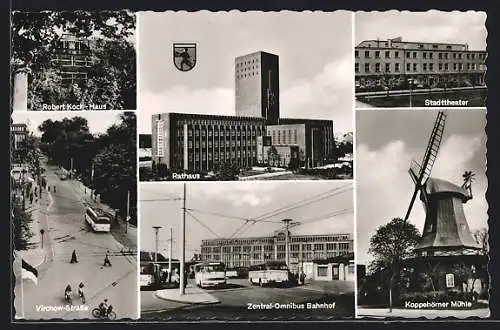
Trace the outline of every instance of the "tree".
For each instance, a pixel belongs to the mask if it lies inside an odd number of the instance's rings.
[[[480,245],[482,254],[487,255],[489,251],[489,240],[488,229],[484,228],[477,230],[473,233],[473,235],[477,243]]]
[[[394,218],[391,222],[378,228],[376,232],[371,238],[369,252],[374,256],[374,260],[371,262],[370,267],[373,272],[381,272],[387,274],[388,279],[387,284],[389,292],[389,307],[392,312],[392,292],[394,284],[402,270],[403,261],[412,255],[413,249],[420,240],[420,234],[414,225],[407,222],[400,218]]]
[[[133,34],[135,29],[135,16],[132,12],[124,11],[76,11],[72,12],[64,11],[24,12],[13,12],[12,17],[12,57],[13,73],[26,70],[33,71],[50,65],[50,60],[61,39],[61,30],[79,37],[88,38],[98,33],[103,39],[118,40],[124,40]]]
[[[222,162],[220,163],[216,163],[214,167],[214,171],[218,174],[217,176],[219,180],[229,181],[234,180],[236,180],[240,170],[237,164],[228,162]]]
[[[18,251],[21,250],[25,250],[28,248],[29,240],[34,236],[30,229],[30,224],[32,221],[31,213],[27,212],[23,209],[22,203],[17,200],[13,200],[13,207],[12,211],[13,219],[12,217],[13,225],[13,235],[14,249]]]

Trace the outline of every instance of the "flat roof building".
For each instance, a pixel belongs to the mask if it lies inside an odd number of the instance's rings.
[[[201,258],[205,261],[220,261],[225,263],[227,267],[246,267],[263,263],[269,260],[273,260],[286,261],[286,250],[285,246],[286,238],[284,230],[273,235],[257,237],[225,238],[202,240],[201,247]],[[344,255],[349,253],[353,253],[353,239],[351,234],[343,233],[336,234],[304,235],[298,235],[290,234],[289,239],[290,263],[289,268],[296,271],[300,264],[318,259],[324,259]]]
[[[212,170],[215,163],[222,162],[235,163],[242,167],[247,167],[257,164],[257,137],[262,135],[264,131],[264,118],[258,117],[249,117],[202,115],[175,113],[167,113],[165,114],[157,114],[152,116],[152,158],[155,163],[164,163],[171,169],[175,171],[190,171],[207,172]]]
[[[401,37],[392,39],[384,40],[366,40],[359,43],[355,48],[355,70],[356,88],[361,89],[366,87],[383,86],[395,88],[408,84],[408,78],[416,85],[422,84],[431,87],[441,87],[442,84],[446,84],[450,87],[485,85],[484,76],[486,69],[485,59],[487,54],[485,50],[470,50],[468,44],[433,43],[410,41],[403,41]]]

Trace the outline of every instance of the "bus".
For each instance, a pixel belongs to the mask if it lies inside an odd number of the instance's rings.
[[[156,286],[159,281],[158,276],[159,273],[158,268],[159,265],[150,262],[146,263],[141,262],[140,267],[140,286],[141,290],[152,287]]]
[[[227,285],[226,276],[226,268],[224,263],[220,262],[203,262],[195,265],[194,267],[195,277],[195,281],[196,285],[202,288],[209,287],[223,287]]]
[[[176,259],[172,259],[171,265],[172,269],[172,275],[170,278],[170,284],[168,276],[169,260],[159,253],[156,262],[154,257],[154,253],[144,251],[140,251],[140,276],[141,290],[168,288],[178,287],[180,279],[179,278],[180,261]]]
[[[95,232],[110,232],[111,223],[111,219],[109,215],[105,213],[102,209],[97,208],[87,207],[85,213],[85,220],[91,227]]]
[[[278,284],[286,286],[290,285],[291,281],[291,274],[285,262],[277,261],[269,261],[261,264],[250,266],[248,273],[248,279],[251,285],[257,284],[263,286],[273,284]]]

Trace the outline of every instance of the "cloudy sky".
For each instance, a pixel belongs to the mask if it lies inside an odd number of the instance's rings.
[[[485,50],[487,32],[485,27],[486,13],[469,11],[467,12],[441,12],[434,10],[426,12],[413,12],[392,10],[385,12],[359,12],[355,14],[355,41],[356,45],[365,40],[388,39],[401,36],[404,41],[440,42],[447,43],[468,43],[470,50]]]
[[[312,183],[294,182],[270,182],[255,182],[222,183],[206,182],[187,185],[186,209],[199,220],[194,219],[190,214],[186,214],[186,257],[191,258],[194,253],[199,253],[201,240],[222,237],[229,237],[241,229],[234,237],[250,237],[270,235],[282,227],[281,219],[290,218],[303,224],[291,229],[292,234],[354,233],[353,215],[353,191],[352,182],[316,182]],[[182,214],[182,199],[183,183],[140,183],[140,244],[142,250],[154,251],[154,231],[152,226],[161,226],[159,237],[159,252],[168,253],[169,228],[173,227],[173,258],[179,258],[179,231]],[[264,215],[269,216],[258,223],[245,225],[245,220],[233,218],[253,219]]]
[[[372,259],[368,253],[370,239],[379,226],[386,224],[395,217],[405,217],[414,187],[408,172],[411,159],[421,162],[438,111],[426,110],[393,111],[375,110],[356,111],[357,145],[357,166],[356,170],[357,184],[357,246],[359,263],[365,264]],[[484,110],[458,110],[454,109],[448,111],[443,138],[437,159],[434,165],[431,176],[450,181],[458,185],[462,185],[462,175],[466,169],[475,172],[475,180],[472,187],[474,198],[463,206],[471,231],[487,227],[487,203],[485,197],[487,187],[486,168],[486,136],[484,131],[486,123]],[[421,233],[425,220],[425,213],[421,202],[417,199],[413,207],[409,220]]]
[[[216,13],[203,11],[194,13],[178,12],[166,12],[162,13],[144,12],[138,14],[139,94],[139,133],[151,134],[151,113],[174,112],[235,115],[234,64],[235,57],[261,50],[279,55],[280,85],[280,116],[334,120],[334,131],[344,133],[352,130],[353,123],[352,104],[353,77],[352,72],[352,14],[345,11],[330,13],[314,12],[286,12],[272,13],[252,12],[242,13],[234,11]],[[181,72],[174,67],[172,56],[172,44],[180,42],[197,42],[197,66],[189,72]]]
[[[28,128],[35,136],[41,136],[41,132],[37,129],[45,120],[50,119],[54,121],[79,116],[87,119],[89,129],[92,134],[105,133],[108,128],[114,124],[120,122],[119,115],[120,117],[121,112],[115,111],[89,111],[67,112],[63,111],[51,112],[45,112],[31,111],[29,112],[13,112],[12,117],[13,123],[24,123],[28,124]]]

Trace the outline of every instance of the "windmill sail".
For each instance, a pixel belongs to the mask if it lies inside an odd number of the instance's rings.
[[[419,190],[420,190],[425,201],[425,191],[423,188],[424,184],[430,176],[434,164],[439,150],[444,130],[446,115],[443,111],[439,111],[423,158],[422,165],[420,165],[414,161],[410,164],[409,174],[415,184],[415,188],[407,211],[405,217],[405,221],[408,220],[410,214],[415,200]]]

